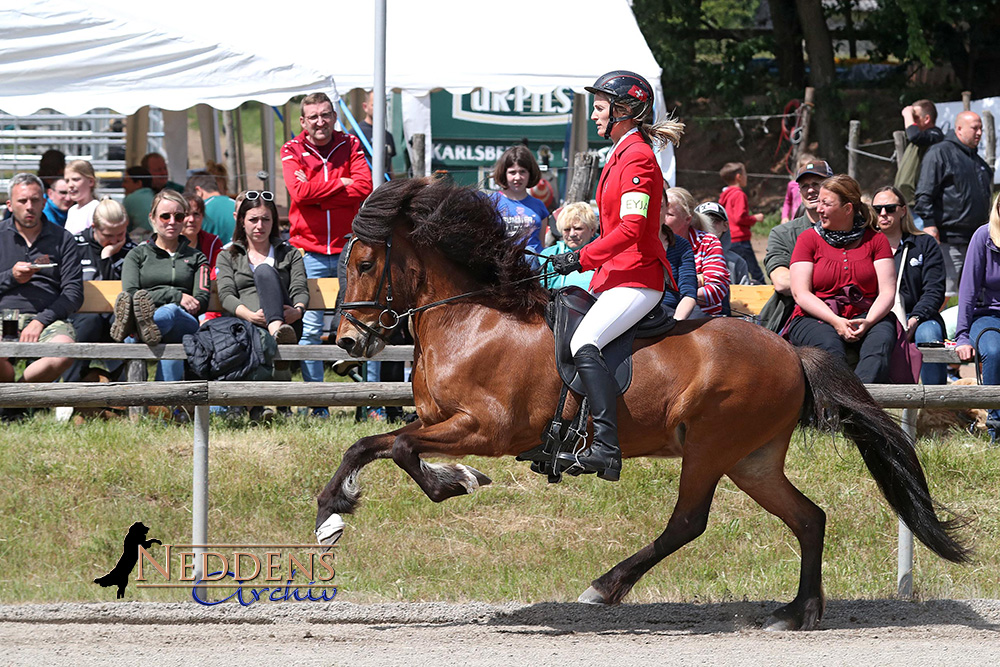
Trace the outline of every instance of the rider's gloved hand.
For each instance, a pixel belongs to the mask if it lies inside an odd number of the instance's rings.
[[[567,275],[574,272],[580,271],[582,267],[579,260],[579,251],[571,251],[564,253],[558,254],[551,256],[551,266],[553,270],[562,275]]]

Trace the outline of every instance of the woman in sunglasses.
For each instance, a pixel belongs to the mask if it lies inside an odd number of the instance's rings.
[[[293,345],[299,340],[291,325],[300,321],[308,305],[309,293],[302,254],[286,242],[281,241],[278,226],[278,214],[272,193],[267,191],[247,191],[237,210],[233,240],[228,249],[219,255],[216,267],[219,298],[224,311],[268,330],[279,345]]]
[[[210,294],[209,262],[204,254],[191,246],[182,233],[189,206],[182,195],[165,188],[154,197],[149,217],[154,233],[150,239],[129,252],[124,261],[122,272],[123,291],[115,302],[115,319],[111,334],[114,339],[120,341],[137,334],[140,341],[149,345],[180,342],[183,336],[198,330],[198,315],[206,310]],[[163,380],[170,381],[184,380],[184,361],[162,361]]]
[[[939,311],[945,300],[945,271],[943,254],[936,240],[916,228],[904,197],[894,186],[884,186],[875,193],[871,204],[876,216],[873,228],[883,233],[893,252],[900,293],[899,297],[907,318],[902,324],[910,340],[919,343],[941,343],[945,337],[945,326]],[[947,364],[925,364],[921,371],[921,381],[926,385],[946,384]]]
[[[887,383],[889,379],[889,361],[892,349],[897,339],[895,317],[888,317],[895,300],[896,277],[892,251],[885,236],[873,231],[874,215],[871,208],[861,201],[861,191],[857,181],[847,175],[837,175],[822,181],[817,208],[819,222],[798,237],[791,257],[790,272],[791,289],[796,305],[785,331],[790,342],[797,346],[820,347],[846,362],[848,348],[856,350],[860,358],[854,372],[864,383]]]

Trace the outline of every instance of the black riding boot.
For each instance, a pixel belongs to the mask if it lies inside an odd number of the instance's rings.
[[[564,472],[575,474],[582,472],[596,472],[598,477],[610,481],[618,481],[621,469],[621,453],[617,431],[617,407],[618,389],[616,380],[606,364],[598,348],[593,345],[584,345],[574,356],[574,363],[585,389],[590,404],[594,433],[592,444],[577,454],[568,451],[560,453],[557,457]]]

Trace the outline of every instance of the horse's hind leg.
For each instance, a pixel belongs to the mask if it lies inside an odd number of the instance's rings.
[[[667,526],[663,533],[650,544],[620,563],[592,583],[591,587],[580,596],[580,602],[598,604],[618,604],[641,577],[661,560],[704,533],[716,485],[721,477],[721,472],[716,472],[701,463],[693,465],[685,459],[682,469],[678,492],[678,498]]]
[[[765,625],[768,630],[813,630],[821,619],[825,605],[821,571],[826,517],[824,512],[789,482],[784,473],[784,458],[788,443],[787,439],[773,441],[743,459],[727,473],[733,482],[766,510],[780,519],[792,530],[799,542],[801,551],[801,566],[798,593],[792,602],[776,610]]]
[[[344,453],[341,463],[334,475],[318,497],[318,510],[316,524],[317,536],[323,544],[331,544],[339,538],[339,532],[344,526],[339,514],[352,514],[361,495],[357,477],[360,471],[364,466],[379,458],[390,458],[392,447],[398,433],[407,430],[414,430],[419,427],[419,423],[413,423],[393,432],[366,437],[359,440]]]

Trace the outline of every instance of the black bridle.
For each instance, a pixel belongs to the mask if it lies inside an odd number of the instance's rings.
[[[392,243],[391,235],[384,241],[386,248],[384,266],[375,292],[371,301],[362,301],[342,303],[338,306],[344,318],[354,326],[365,331],[370,335],[374,335],[388,344],[388,338],[403,318],[411,312],[400,314],[393,309],[393,294],[390,263]],[[347,309],[365,309],[381,309],[375,325],[382,329],[382,333],[347,312]],[[344,251],[344,260],[345,268],[349,261],[351,253],[358,237],[352,235]],[[384,303],[378,300],[384,284],[386,288],[386,299]]]
[[[394,310],[390,259],[391,255],[392,241],[391,233],[384,242],[386,247],[385,259],[382,274],[371,301],[362,301],[342,303],[337,306],[344,318],[353,325],[389,344],[388,338],[404,319],[417,313],[442,305],[459,300],[493,292],[497,287],[481,289],[452,296],[417,307],[411,308],[401,313]],[[347,309],[381,309],[375,324],[382,330],[381,332],[350,314]],[[353,235],[343,251],[345,268],[358,237]],[[533,276],[524,279],[513,281],[511,285],[538,280],[540,276]],[[378,301],[384,285],[386,289],[386,298],[385,303]]]

